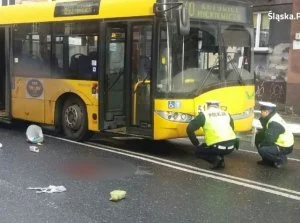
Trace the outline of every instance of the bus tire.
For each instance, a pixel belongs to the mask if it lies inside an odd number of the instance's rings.
[[[85,139],[88,134],[88,124],[86,107],[84,103],[80,98],[72,96],[72,97],[67,98],[64,103],[62,109],[62,129],[65,136],[69,139],[77,141],[81,141]]]

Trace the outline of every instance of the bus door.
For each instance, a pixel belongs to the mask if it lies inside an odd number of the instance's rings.
[[[8,49],[9,49],[8,45],[6,46],[5,44],[8,44],[9,40],[8,39],[9,28],[5,27],[0,27],[0,117],[2,120],[7,118],[8,114],[7,98],[9,97],[7,86],[8,79],[7,78],[8,73],[6,72],[7,70],[6,66],[8,63],[7,64],[7,59],[6,54],[8,54]]]
[[[152,114],[151,85],[151,77],[152,69],[151,71],[152,62],[151,58],[152,44],[152,24],[144,22],[142,23],[133,23],[131,27],[131,44],[129,44],[131,47],[131,57],[130,81],[131,89],[129,88],[131,92],[131,101],[130,105],[131,109],[130,114],[130,124],[127,132],[130,133],[147,137],[152,137]]]
[[[0,111],[2,111],[5,107],[5,78],[5,63],[5,29],[1,27],[0,28]]]
[[[118,24],[111,24],[107,23],[106,26],[106,39],[105,44],[102,44],[105,54],[102,58],[105,60],[104,65],[104,75],[100,79],[100,96],[100,109],[101,119],[100,123],[101,129],[114,129],[125,126],[126,122],[125,112],[125,98],[126,96],[124,92],[125,74],[125,62],[126,40],[126,27],[122,25]]]

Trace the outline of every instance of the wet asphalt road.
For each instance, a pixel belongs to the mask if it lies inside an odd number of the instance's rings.
[[[209,171],[209,164],[193,157],[193,148],[186,139],[173,140],[164,142],[153,142],[145,140],[118,138],[111,138],[109,134],[102,137],[96,136],[89,141],[89,145],[74,143],[46,136],[44,144],[40,148],[40,153],[29,152],[29,144],[25,140],[25,126],[9,126],[0,124],[0,142],[3,146],[0,151],[0,222],[144,222],[276,222],[299,222],[300,216],[300,150],[294,150],[286,167],[278,170],[270,167],[257,166],[256,161],[260,159],[251,146],[249,137],[244,137],[240,150],[233,153],[226,157],[226,169],[217,171]],[[27,187],[46,187],[50,185],[64,185],[68,190],[62,193],[44,194],[37,194]],[[115,189],[122,189],[127,191],[126,199],[117,202],[109,201],[109,192]],[[296,147],[300,148],[300,139],[296,138]],[[111,147],[97,146],[100,143]]]

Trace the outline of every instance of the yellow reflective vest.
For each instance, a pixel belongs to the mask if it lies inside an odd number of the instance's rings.
[[[285,133],[280,134],[275,143],[277,145],[283,147],[291,147],[294,143],[294,137],[292,133],[287,127],[286,123],[276,112],[269,120],[267,123],[266,127],[268,128],[269,123],[272,122],[276,122],[283,126],[285,131],[283,132]]]
[[[205,134],[205,142],[208,146],[221,142],[236,139],[236,136],[231,126],[230,125],[230,116],[224,111],[218,108],[216,108],[212,107],[202,113],[205,115],[205,123],[203,127],[203,130]]]

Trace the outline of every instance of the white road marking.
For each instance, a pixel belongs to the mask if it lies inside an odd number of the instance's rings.
[[[251,153],[258,154],[258,153],[254,151],[248,150],[239,149],[239,151]],[[288,160],[297,161],[295,162],[300,162],[300,159],[292,158],[288,158]]]
[[[268,187],[279,190],[285,191],[290,193],[294,193],[300,195],[300,192],[287,189],[271,185],[262,183],[255,181],[250,180],[243,178],[237,177],[230,175],[220,173],[204,169],[189,165],[182,163],[177,162],[161,158],[145,154],[134,152],[129,151],[113,147],[109,146],[105,146],[108,147],[114,151],[117,151],[139,156],[139,157],[142,156],[146,158],[148,158],[160,161],[165,162],[187,168],[216,175],[233,179],[246,182],[249,183],[256,184],[261,186]],[[103,148],[101,147],[95,143],[93,144],[87,144],[94,146],[99,147],[99,149]]]
[[[259,154],[258,153],[254,151],[248,150],[239,149],[238,151],[246,152],[255,154]],[[190,143],[189,139],[185,138],[179,138],[175,140],[181,141],[185,141]],[[292,158],[288,158],[288,160],[297,161],[295,162],[300,162],[300,159]],[[200,138],[202,137],[198,137],[200,140],[204,137]],[[295,151],[295,148],[294,149]]]
[[[48,137],[53,138],[64,141],[100,150],[118,154],[152,163],[171,168],[179,170],[185,172],[218,180],[246,187],[280,196],[300,201],[300,191],[297,191],[279,187],[254,181],[225,174],[223,174],[203,169],[188,165],[168,160],[160,158],[142,154],[134,152],[130,152],[109,146],[104,146],[108,148],[101,147],[97,145],[93,145],[85,143],[78,142],[53,136],[47,135]]]

